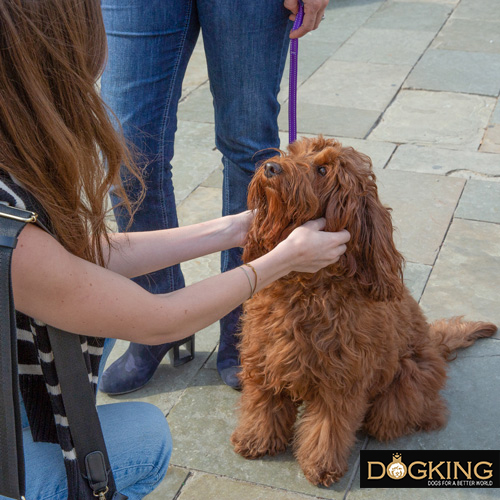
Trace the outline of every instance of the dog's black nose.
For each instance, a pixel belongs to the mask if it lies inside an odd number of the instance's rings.
[[[266,178],[270,178],[281,173],[282,169],[280,165],[276,163],[272,162],[268,162],[265,164],[264,171]]]

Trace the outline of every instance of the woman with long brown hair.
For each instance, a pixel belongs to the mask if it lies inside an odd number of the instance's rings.
[[[348,233],[323,233],[324,219],[309,222],[294,231],[272,251],[249,264],[169,294],[153,296],[127,278],[142,275],[202,255],[242,245],[253,214],[247,212],[177,229],[145,233],[111,234],[106,227],[106,197],[110,188],[120,195],[127,210],[140,200],[129,201],[118,179],[119,168],[126,168],[130,176],[138,176],[120,137],[115,132],[95,86],[104,65],[106,47],[99,0],[0,0],[0,202],[37,212],[42,222],[58,239],[31,223],[22,231],[13,254],[12,271],[14,299],[17,312],[20,387],[27,418],[24,432],[27,486],[27,498],[48,499],[75,498],[74,485],[65,478],[75,459],[71,439],[66,432],[67,422],[58,412],[60,405],[58,387],[50,384],[51,360],[50,344],[46,345],[46,323],[88,338],[82,343],[94,391],[98,382],[99,364],[103,366],[103,338],[120,338],[151,345],[180,340],[214,322],[246,300],[249,295],[292,271],[314,272],[336,261],[345,250]],[[154,406],[140,403],[122,403],[98,408],[117,488],[131,499],[142,498],[160,482],[166,471],[172,446],[165,418]]]

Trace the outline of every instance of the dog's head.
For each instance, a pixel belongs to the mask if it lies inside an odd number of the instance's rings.
[[[401,296],[403,288],[402,279],[403,256],[396,250],[393,240],[393,228],[389,209],[383,206],[379,200],[370,158],[349,147],[343,147],[335,140],[320,137],[312,139],[304,138],[290,145],[287,154],[283,152],[260,165],[249,187],[248,207],[257,211],[245,248],[244,261],[251,260],[269,251],[289,235],[293,229],[312,219],[326,217],[326,231],[336,231],[347,229],[351,235],[347,250],[338,263],[327,269],[330,275],[356,280],[365,294],[376,300],[390,300]]]

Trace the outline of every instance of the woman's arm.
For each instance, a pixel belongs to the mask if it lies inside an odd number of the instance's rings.
[[[110,235],[111,246],[109,250],[109,260],[106,267],[117,273],[130,278],[150,273],[188,260],[219,251],[243,245],[245,236],[253,218],[251,211],[247,211],[237,215],[228,216],[201,223],[183,227],[156,231],[124,233],[114,233]]]
[[[247,277],[238,268],[168,294],[153,295],[123,276],[74,256],[65,250],[57,241],[36,226],[28,225],[22,231],[13,254],[12,270],[14,299],[16,309],[39,320],[64,330],[79,334],[123,339],[146,344],[158,344],[181,339],[207,326],[224,316],[249,297],[250,288]],[[328,233],[321,231],[325,223],[324,219],[319,219],[294,230],[288,238],[267,254],[252,262],[259,277],[256,287],[257,291],[292,271],[314,272],[336,261],[345,250],[345,243],[349,238],[348,232]]]

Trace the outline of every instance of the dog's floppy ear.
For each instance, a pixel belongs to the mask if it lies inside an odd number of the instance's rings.
[[[336,231],[346,228],[352,235],[346,253],[340,261],[345,277],[357,280],[364,292],[374,300],[384,301],[401,298],[403,290],[402,273],[403,258],[394,245],[393,236],[393,226],[389,209],[383,206],[378,197],[377,188],[369,157],[359,153],[351,148],[344,148],[338,158],[338,165],[334,172],[336,176],[326,210],[327,230]]]

